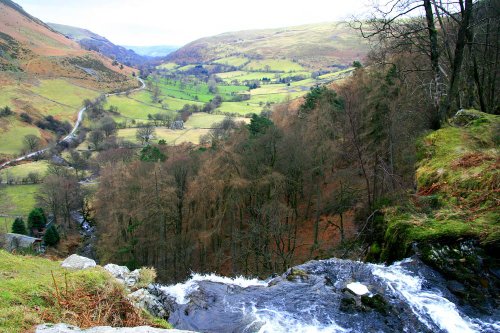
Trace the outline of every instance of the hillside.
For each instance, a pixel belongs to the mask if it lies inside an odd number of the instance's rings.
[[[114,44],[106,38],[85,29],[76,27],[53,23],[48,23],[49,26],[72,40],[76,41],[84,49],[98,52],[128,66],[135,66],[143,64],[151,58],[140,55],[130,49],[120,46]]]
[[[2,91],[0,98],[0,108],[9,110],[0,117],[0,157],[17,155],[24,149],[22,141],[25,135],[31,134],[40,138],[40,144],[44,145],[55,139],[56,128],[46,129],[50,127],[63,127],[65,122],[73,123],[84,99],[97,97],[104,92],[115,91],[137,86],[137,82],[132,76],[135,70],[125,66],[119,66],[110,59],[96,52],[84,50],[78,44],[55,31],[46,24],[26,13],[20,6],[9,0],[0,0],[0,84]],[[46,121],[49,115],[52,126],[37,126],[37,121]]]
[[[254,59],[286,59],[313,70],[326,69],[333,67],[347,67],[355,60],[361,59],[366,55],[368,50],[367,45],[358,35],[356,31],[350,28],[344,22],[315,24],[275,29],[253,30],[224,33],[219,35],[200,39],[190,43],[168,56],[168,60],[182,64],[215,62],[224,63],[224,59],[237,56],[243,58],[242,62],[247,63]]]

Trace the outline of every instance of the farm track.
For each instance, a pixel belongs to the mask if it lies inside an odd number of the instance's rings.
[[[74,137],[75,133],[80,126],[83,119],[83,115],[86,110],[86,107],[84,107],[79,110],[77,120],[73,128],[70,133],[57,143],[61,143],[69,140]],[[17,162],[25,160],[43,153],[49,149],[49,147],[42,149],[22,156],[8,161],[0,165],[0,169],[4,168],[15,162]],[[146,85],[144,81],[140,78],[137,80],[142,84],[141,87],[136,88],[117,93],[105,94],[106,97],[125,94],[145,89]]]

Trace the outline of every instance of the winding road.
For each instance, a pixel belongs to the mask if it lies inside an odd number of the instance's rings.
[[[70,140],[75,137],[76,132],[80,126],[83,119],[83,115],[86,110],[86,107],[83,107],[78,113],[77,120],[73,128],[70,133],[58,142],[59,143],[65,142]],[[49,147],[43,149],[24,155],[15,159],[10,160],[0,165],[0,169],[1,169],[13,163],[25,160],[36,156],[43,153],[49,149]],[[140,78],[137,79],[141,84],[141,86],[137,88],[132,89],[121,92],[106,94],[104,95],[107,97],[124,94],[142,90],[145,89],[146,85],[144,81]]]

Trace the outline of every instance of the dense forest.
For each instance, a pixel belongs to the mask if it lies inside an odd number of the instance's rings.
[[[382,242],[385,230],[384,207],[404,203],[415,189],[415,169],[419,140],[425,133],[447,125],[448,119],[460,109],[475,109],[494,114],[499,114],[499,32],[500,2],[463,0],[456,2],[422,1],[392,1],[392,8],[374,8],[374,18],[350,22],[371,42],[372,51],[363,64],[356,62],[353,75],[340,83],[312,88],[305,98],[276,105],[272,111],[253,116],[249,125],[227,118],[203,138],[201,146],[186,144],[173,147],[159,144],[147,144],[138,155],[133,148],[109,146],[87,165],[100,175],[97,192],[90,194],[82,193],[75,175],[54,171],[43,186],[41,198],[45,208],[69,227],[70,212],[83,202],[85,216],[96,224],[99,236],[98,255],[101,261],[125,264],[131,267],[155,266],[163,281],[181,281],[192,271],[263,276],[282,271],[307,259],[331,256],[365,258],[373,242]],[[83,159],[76,152],[71,158],[78,171]]]

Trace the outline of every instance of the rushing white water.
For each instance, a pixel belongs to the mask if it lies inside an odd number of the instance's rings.
[[[315,333],[333,333],[346,332],[350,331],[339,326],[331,319],[329,324],[321,324],[318,320],[313,320],[309,323],[305,322],[300,318],[297,318],[293,315],[275,310],[263,309],[257,309],[254,305],[251,308],[251,315],[254,319],[252,323],[248,325],[246,331],[251,332],[254,325],[260,326],[258,333],[285,333],[292,332]],[[303,311],[308,311],[307,309],[303,309]],[[241,310],[245,312],[245,309]]]
[[[345,299],[345,288],[349,286],[353,293],[361,295],[381,293],[386,300],[398,308],[405,304],[401,312],[388,314],[396,325],[400,325],[401,331],[412,332],[428,331],[453,333],[500,332],[500,320],[490,317],[487,322],[476,318],[469,318],[452,302],[444,296],[449,292],[441,293],[438,287],[430,288],[424,278],[412,272],[419,263],[412,263],[410,259],[387,266],[335,259],[312,262],[299,266],[307,271],[310,277],[302,281],[289,282],[284,276],[270,283],[256,279],[222,277],[214,274],[203,275],[194,273],[189,281],[174,285],[157,287],[163,292],[174,298],[177,304],[181,305],[175,320],[186,328],[198,328],[202,331],[215,332],[258,332],[262,333],[281,332],[327,333],[349,332],[356,333],[364,332],[367,327],[377,326],[378,331],[394,331],[394,326],[384,326],[387,320],[378,320],[376,312],[345,313],[339,306],[339,299]],[[226,289],[201,282],[211,282],[240,287],[242,290]],[[190,295],[198,289],[203,293],[194,298],[194,303],[190,303]],[[420,327],[413,327],[412,320],[420,321]],[[203,295],[209,295],[210,302],[204,303]],[[331,279],[331,284],[325,284],[325,279],[328,275]],[[214,322],[207,324],[207,318],[213,318]],[[202,305],[198,305],[201,296]],[[440,288],[447,288],[441,284]]]
[[[437,291],[432,291],[423,290],[422,285],[422,279],[406,271],[401,265],[404,262],[399,262],[389,266],[373,265],[373,274],[381,278],[395,294],[400,295],[411,307],[413,311],[424,324],[431,329],[432,327],[429,322],[430,318],[438,327],[447,332],[452,333],[467,333],[480,332],[479,326],[471,322],[469,318],[459,313],[457,308],[454,303],[445,298]]]
[[[269,284],[264,281],[256,279],[248,279],[242,276],[233,278],[219,276],[215,274],[203,274],[193,273],[190,279],[186,282],[168,286],[162,286],[160,289],[176,299],[177,304],[186,304],[189,300],[188,295],[197,290],[198,286],[197,282],[202,281],[206,281],[238,286],[244,288],[252,286],[266,286]]]

